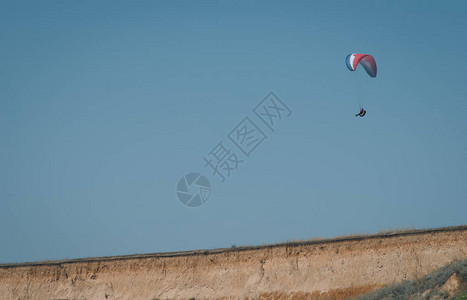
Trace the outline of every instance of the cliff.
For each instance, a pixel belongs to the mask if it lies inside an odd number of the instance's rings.
[[[460,226],[435,229],[419,230],[380,234],[249,247],[180,252],[93,258],[31,263],[0,265],[0,299],[7,299],[208,299],[233,299],[244,298],[267,299],[344,299],[357,296],[387,285],[407,280],[418,279],[451,262],[467,258],[467,226]]]

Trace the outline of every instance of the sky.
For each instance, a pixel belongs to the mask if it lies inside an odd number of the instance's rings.
[[[0,263],[217,248],[332,237],[401,228],[426,228],[467,224],[467,117],[466,53],[467,3],[460,1],[123,1],[0,1]],[[209,182],[212,190],[205,204],[195,208],[183,205],[176,196],[177,183],[188,173],[201,173]],[[246,157],[228,136],[247,117],[267,137]],[[204,161],[220,142],[242,161],[223,181]],[[291,112],[276,120],[273,132],[252,111],[272,91]],[[370,78],[360,66],[354,73],[347,69],[344,58],[350,53],[373,54],[378,67],[377,78]],[[354,117],[362,104],[368,112],[364,118]]]

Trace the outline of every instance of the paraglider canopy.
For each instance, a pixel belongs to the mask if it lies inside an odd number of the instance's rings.
[[[354,54],[349,54],[346,58],[346,64],[349,70],[351,71],[355,71],[359,63],[361,64],[366,71],[370,77],[376,77],[377,73],[377,69],[375,60],[372,55],[365,54],[361,54],[353,53]]]

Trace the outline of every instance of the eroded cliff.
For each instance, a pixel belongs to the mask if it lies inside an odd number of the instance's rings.
[[[343,299],[359,295],[383,286],[407,279],[417,279],[453,261],[467,258],[467,226],[455,227],[333,239],[231,249],[227,249],[114,257],[108,257],[6,265],[0,265],[0,299],[203,299],[237,299],[241,298],[268,299]]]

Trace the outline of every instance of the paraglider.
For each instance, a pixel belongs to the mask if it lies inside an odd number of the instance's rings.
[[[365,116],[366,112],[363,107],[361,108],[359,113],[355,115],[357,117],[358,116],[362,117]]]
[[[373,56],[368,54],[363,54],[351,53],[353,54],[349,54],[346,58],[346,64],[349,70],[352,71],[356,71],[358,64],[360,64],[371,78],[375,78],[377,74],[377,68],[375,60]],[[359,116],[361,117],[365,116],[366,112],[364,108],[360,106],[360,112],[355,116]]]

